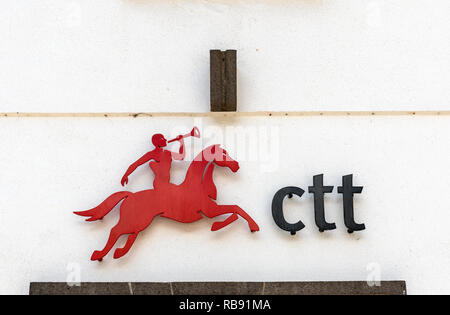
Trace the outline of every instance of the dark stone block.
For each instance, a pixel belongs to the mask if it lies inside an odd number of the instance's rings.
[[[97,283],[93,282],[87,283],[83,283],[79,286],[70,286],[65,283],[48,283],[30,283],[30,295],[130,295],[131,293],[130,287],[129,283]]]
[[[144,282],[140,283],[131,283],[133,295],[170,295],[172,294],[171,289],[171,284],[169,283],[157,283]]]
[[[176,295],[255,295],[262,294],[263,282],[177,282],[172,284],[173,294]]]
[[[145,295],[262,295],[260,294],[269,295],[406,295],[406,281],[382,281],[380,286],[370,286],[364,281],[347,281],[345,282],[231,282],[186,282],[164,283],[131,283],[126,282],[122,283],[82,283],[81,286],[69,286],[65,283],[30,283],[30,295]]]
[[[342,282],[269,282],[265,283],[264,292],[265,295],[406,295],[406,281],[382,281],[379,286],[370,286],[364,281],[344,281]]]
[[[236,50],[228,50],[224,51],[216,50],[210,50],[210,96],[211,110],[212,112],[231,111],[237,111],[237,60],[237,54]]]

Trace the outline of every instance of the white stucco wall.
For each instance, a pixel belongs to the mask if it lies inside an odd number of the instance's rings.
[[[450,93],[448,88],[450,63],[449,58],[450,2],[446,0],[395,0],[177,0],[45,0],[41,1],[11,0],[0,3],[0,87],[0,111],[189,111],[209,111],[209,49],[238,49],[239,108],[243,111],[268,110],[344,110],[406,110],[443,109],[449,107]]]
[[[70,273],[65,268],[75,265],[80,267],[82,281],[268,280],[365,280],[370,273],[366,268],[377,263],[383,280],[406,279],[410,293],[449,293],[448,275],[450,271],[450,243],[448,235],[450,170],[447,166],[450,150],[449,117],[323,117],[273,118],[243,118],[236,121],[195,120],[191,118],[85,119],[2,119],[0,163],[4,166],[0,182],[3,196],[0,200],[1,251],[0,292],[27,293],[28,281],[65,281]],[[99,223],[86,223],[71,211],[88,209],[95,206],[112,193],[121,190],[120,179],[129,164],[149,149],[149,135],[161,130],[171,130],[176,127],[202,125],[204,145],[221,141],[215,137],[227,124],[236,126],[265,128],[277,135],[268,142],[274,167],[269,168],[260,154],[254,162],[243,156],[238,174],[220,168],[215,174],[220,204],[237,204],[249,212],[260,225],[261,231],[252,235],[242,219],[219,232],[209,232],[213,220],[206,219],[192,224],[182,224],[159,218],[139,237],[130,254],[115,262],[109,254],[101,264],[89,261],[92,250],[103,248],[110,229],[118,219],[117,209]],[[314,225],[312,196],[308,193],[299,201],[286,203],[285,214],[291,222],[301,219],[307,227],[294,237],[276,227],[271,215],[271,201],[274,193],[283,186],[296,185],[306,190],[312,183],[312,175],[325,173],[325,184],[339,186],[342,176],[354,172],[354,184],[364,186],[363,194],[355,197],[356,219],[366,224],[367,230],[349,235],[343,223],[341,196],[335,192],[327,196],[326,211],[329,221],[336,222],[337,230],[321,234]],[[148,188],[153,180],[146,165],[131,175],[128,190],[135,191]],[[180,183],[188,164],[180,163],[174,167],[174,182]],[[247,138],[258,149],[265,144],[257,138]],[[237,148],[231,144],[224,146],[232,152]]]
[[[409,293],[450,293],[450,239],[446,223],[450,218],[449,205],[450,116],[383,116],[336,116],[213,118],[168,117],[146,118],[0,118],[0,293],[27,294],[29,281],[64,281],[79,268],[82,281],[281,280],[363,280],[379,268],[381,280],[406,279]],[[444,0],[352,1],[271,1],[187,1],[106,0],[90,1],[31,1],[17,0],[0,2],[0,112],[207,112],[209,108],[209,49],[238,49],[239,111],[366,110],[450,110],[448,39],[450,3]],[[119,217],[117,209],[101,222],[88,224],[71,212],[91,208],[113,192],[121,190],[120,179],[129,164],[151,147],[148,140],[155,131],[169,135],[190,130],[194,124],[202,126],[204,144],[222,142],[230,152],[242,153],[235,144],[219,137],[226,126],[256,128],[258,137],[264,130],[275,133],[267,139],[271,149],[266,151],[260,138],[248,142],[269,153],[271,165],[259,153],[253,161],[241,155],[241,170],[235,174],[218,168],[215,177],[219,192],[219,203],[236,203],[249,212],[260,225],[261,231],[252,235],[242,219],[219,232],[209,232],[213,219],[186,225],[158,218],[138,239],[130,254],[117,262],[110,255],[100,264],[88,260],[93,250],[103,248],[109,231]],[[306,193],[302,199],[286,204],[286,215],[292,222],[300,218],[307,226],[295,238],[278,228],[272,220],[270,205],[274,193],[283,186],[296,185],[306,190],[312,183],[312,176],[324,172],[326,185],[339,186],[342,176],[353,172],[355,184],[365,186],[362,194],[355,197],[356,219],[368,226],[365,231],[348,235],[343,223],[341,197],[335,192],[326,197],[327,220],[337,223],[337,230],[321,234],[314,225],[312,196]],[[130,178],[129,191],[149,188],[152,178],[146,166]],[[174,182],[180,182],[188,164],[182,162],[173,169]]]

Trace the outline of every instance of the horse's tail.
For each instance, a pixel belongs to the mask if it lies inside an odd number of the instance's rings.
[[[127,191],[124,191],[115,193],[110,196],[98,206],[92,209],[85,211],[73,212],[77,215],[89,217],[86,221],[95,221],[101,219],[106,215],[123,199],[127,197],[132,193]]]

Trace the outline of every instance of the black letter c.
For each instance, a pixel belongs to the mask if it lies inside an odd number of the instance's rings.
[[[299,231],[305,227],[301,220],[294,224],[289,223],[285,220],[283,212],[283,201],[285,197],[289,195],[291,198],[293,193],[294,194],[300,197],[304,194],[305,191],[298,187],[288,186],[290,187],[285,187],[281,189],[274,195],[272,203],[272,212],[273,218],[276,224],[282,229],[291,233],[291,235],[295,235],[297,231]]]

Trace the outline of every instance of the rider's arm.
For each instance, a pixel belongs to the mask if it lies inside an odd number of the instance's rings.
[[[145,163],[153,159],[157,160],[156,159],[156,157],[153,151],[151,151],[142,156],[142,157],[132,164],[131,164],[122,178],[121,182],[122,186],[123,186],[128,183],[128,176],[136,170],[136,168]]]
[[[184,160],[185,156],[185,146],[183,137],[180,136],[180,139],[177,140],[180,142],[180,146],[179,151],[178,153],[174,152],[171,152],[172,154],[173,159],[178,160]]]

